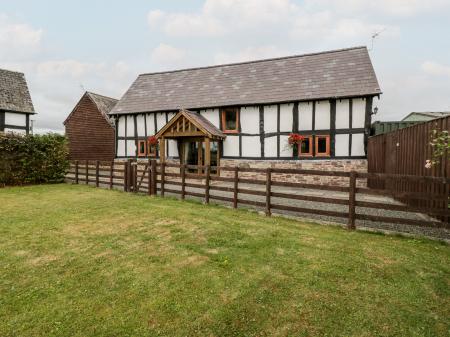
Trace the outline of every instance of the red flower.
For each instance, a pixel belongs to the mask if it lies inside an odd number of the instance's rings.
[[[304,138],[304,136],[295,133],[291,133],[289,136],[288,141],[289,145],[300,144],[300,143]]]
[[[148,139],[148,143],[151,145],[157,145],[159,140],[154,136],[149,136]]]

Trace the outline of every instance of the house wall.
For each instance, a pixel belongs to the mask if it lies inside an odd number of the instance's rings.
[[[115,130],[106,120],[96,106],[86,94],[79,102],[77,106],[66,122],[65,126],[65,130],[69,143],[69,158],[72,160],[100,160],[109,161],[114,159],[115,155]],[[121,155],[119,146],[117,155]],[[122,124],[120,127],[124,127]]]
[[[366,158],[366,145],[370,127],[372,106],[372,97],[356,97],[348,99],[318,100],[306,102],[298,102],[264,105],[244,106],[240,108],[239,124],[239,133],[227,134],[221,150],[221,159],[272,159],[295,160],[299,159],[287,143],[290,132],[295,132],[304,135],[330,135],[330,146],[331,158],[342,159],[354,158]],[[117,157],[137,157],[137,140],[144,139],[155,134],[175,115],[176,111],[119,116],[116,122],[118,132],[117,137]],[[216,128],[221,128],[220,108],[199,110],[198,112],[209,120]],[[166,157],[178,157],[176,141],[170,141],[167,147]],[[303,160],[325,159],[313,157],[311,158],[300,158]]]
[[[0,132],[12,132],[20,134],[28,134],[29,132],[30,114],[28,113],[17,112],[5,111],[0,110]]]

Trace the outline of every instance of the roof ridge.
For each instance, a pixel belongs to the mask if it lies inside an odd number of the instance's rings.
[[[1,68],[0,67],[0,71],[4,71],[14,73],[20,74],[24,75],[24,72],[12,70]]]
[[[120,100],[118,99],[107,96],[95,93],[90,91],[86,91],[86,94],[91,95],[93,95],[101,97],[110,99],[118,101]]]
[[[187,68],[179,69],[164,71],[152,72],[139,74],[138,77],[143,76],[161,74],[188,71],[203,69],[215,68],[219,67],[240,65],[247,64],[257,63],[269,61],[281,60],[293,58],[303,57],[310,56],[340,52],[358,49],[367,49],[367,46],[356,46],[354,47],[344,48],[338,49],[319,52],[316,52],[301,54],[263,59],[230,63],[206,66]]]

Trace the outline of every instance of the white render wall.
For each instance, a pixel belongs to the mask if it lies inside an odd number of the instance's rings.
[[[277,132],[277,105],[270,105],[268,106],[264,106],[264,129],[265,133],[273,133]]]
[[[327,101],[316,101],[315,108],[315,130],[323,130],[330,129],[330,103],[327,99]]]
[[[277,157],[277,136],[271,136],[273,137],[268,137],[264,139],[264,157],[273,158],[273,157]]]
[[[293,110],[294,104],[292,103],[290,104],[280,104],[280,132],[292,132],[293,126]]]
[[[360,98],[362,99],[353,99],[352,120],[352,128],[364,128],[365,124],[365,107],[366,103],[364,98]]]
[[[239,156],[239,136],[235,136],[229,135],[223,142],[223,155],[225,156],[234,157]]]
[[[349,128],[349,108],[350,110],[349,103],[350,102],[347,98],[343,100],[337,100],[336,103],[336,129],[345,129]]]
[[[261,149],[260,136],[242,136],[242,156],[245,157],[261,157]]]
[[[207,109],[205,110],[200,110],[200,114],[209,120],[216,128],[220,128],[220,122],[219,117],[220,119],[219,110],[220,109]]]
[[[240,115],[239,117],[241,129],[242,134],[243,133],[256,134],[259,134],[260,130],[260,126],[259,107],[242,107],[240,111]]]
[[[299,103],[298,112],[298,126],[299,130],[312,130],[313,110],[313,103],[311,102],[301,102]]]
[[[25,127],[26,125],[26,114],[18,113],[5,112],[5,124],[7,125]]]
[[[349,134],[337,134],[335,137],[335,156],[348,156],[349,154]]]

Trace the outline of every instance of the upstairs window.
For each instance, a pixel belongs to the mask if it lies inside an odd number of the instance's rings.
[[[330,156],[330,136],[328,135],[319,135],[315,136],[315,155],[318,157],[325,157]]]
[[[313,156],[313,137],[311,136],[304,136],[304,137],[300,142],[298,145],[298,155],[301,157],[306,157]]]
[[[222,127],[222,131],[226,133],[237,133],[238,131],[239,119],[239,112],[238,108],[225,108],[221,110]]]

